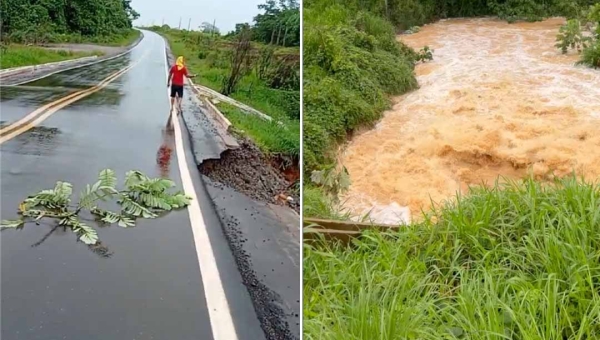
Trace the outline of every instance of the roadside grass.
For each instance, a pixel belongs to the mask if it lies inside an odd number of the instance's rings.
[[[33,46],[15,45],[9,45],[0,50],[0,68],[3,69],[15,67],[26,66],[62,61],[95,55],[99,55],[99,52],[75,52],[63,50],[51,50]]]
[[[282,121],[283,126],[274,121],[269,122],[258,117],[252,114],[245,113],[237,107],[223,103],[216,104],[219,109],[230,121],[237,130],[241,130],[243,134],[248,135],[266,156],[283,155],[289,156],[297,160],[299,159],[300,149],[300,126],[298,121]]]
[[[558,180],[552,185],[543,185],[531,179],[497,185],[493,188],[477,187],[465,196],[435,207],[425,221],[408,226],[395,233],[368,232],[348,246],[323,243],[304,246],[304,339],[382,339],[508,339],[533,340],[600,339],[600,187],[572,177]]]

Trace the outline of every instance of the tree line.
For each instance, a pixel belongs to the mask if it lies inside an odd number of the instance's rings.
[[[228,33],[227,36],[238,36],[243,30],[249,30],[252,40],[268,44],[282,46],[286,47],[291,46],[300,46],[300,6],[298,0],[269,0],[257,7],[264,12],[255,16],[253,20],[253,25],[246,23],[242,23],[236,24],[234,31]]]
[[[132,21],[138,18],[139,14],[131,7],[131,0],[2,0],[0,7],[1,12],[0,23],[3,39],[26,34],[44,35],[63,34],[68,35],[72,34],[91,37],[96,36],[109,36],[128,32],[132,27]]]
[[[458,17],[497,16],[510,22],[521,20],[535,21],[550,16],[565,16],[570,18],[579,16],[581,11],[598,2],[598,0],[303,0],[304,9],[311,8],[323,11],[332,6],[340,5],[354,12],[366,11],[379,16],[389,21],[399,30],[404,30],[414,26],[419,26],[437,19]]]

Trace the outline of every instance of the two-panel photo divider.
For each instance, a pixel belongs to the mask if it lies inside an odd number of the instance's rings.
[[[468,339],[571,340],[600,339],[600,108],[600,0],[175,0],[70,0],[66,1],[6,0],[0,6],[0,339],[7,340],[91,339],[96,340],[341,340]]]

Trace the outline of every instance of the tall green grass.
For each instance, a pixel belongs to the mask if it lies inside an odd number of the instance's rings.
[[[434,209],[425,221],[407,227],[396,233],[366,233],[349,246],[321,244],[317,246],[304,245],[304,339],[364,339],[473,339],[567,340],[600,338],[600,187],[569,177],[547,187],[532,180],[498,185],[493,188],[476,188],[468,195]]]
[[[53,50],[30,46],[16,45],[9,45],[0,49],[0,69],[25,66],[36,65],[47,63],[63,61],[73,59],[95,55],[100,55],[101,53],[74,52],[62,50]]]
[[[336,220],[348,220],[350,216],[349,212],[342,209],[339,203],[334,202],[319,188],[306,183],[303,188],[303,215],[306,217],[327,219]]]

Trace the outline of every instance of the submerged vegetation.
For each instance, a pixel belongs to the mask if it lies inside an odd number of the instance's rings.
[[[560,180],[547,187],[530,179],[489,188],[475,188],[469,195],[435,208],[424,222],[405,227],[394,233],[366,233],[348,245],[322,243],[304,246],[304,338],[309,339],[476,339],[567,340],[600,338],[600,260],[600,234],[596,231],[600,221],[600,187],[571,177]]]
[[[4,220],[0,223],[2,228],[21,228],[30,222],[37,222],[44,218],[58,219],[58,226],[71,229],[84,244],[95,245],[98,241],[98,235],[95,229],[87,224],[84,219],[80,218],[80,214],[86,211],[93,215],[98,223],[109,224],[117,223],[120,227],[133,227],[137,218],[157,218],[162,213],[186,207],[190,203],[190,199],[181,192],[171,193],[167,191],[175,185],[171,180],[159,178],[150,178],[138,171],[127,171],[125,182],[125,189],[117,190],[117,178],[113,170],[105,169],[100,172],[97,182],[92,185],[87,185],[81,193],[77,204],[72,204],[71,196],[74,190],[71,183],[58,181],[54,189],[43,190],[25,199],[19,206],[19,213],[22,217],[15,220]],[[98,203],[116,199],[121,208],[121,212],[114,212],[101,208]]]
[[[589,10],[582,13],[580,18],[571,19],[564,25],[560,29],[557,39],[556,47],[560,49],[564,55],[572,48],[582,55],[578,64],[584,65],[595,68],[600,68],[600,3],[593,6],[590,6]]]

